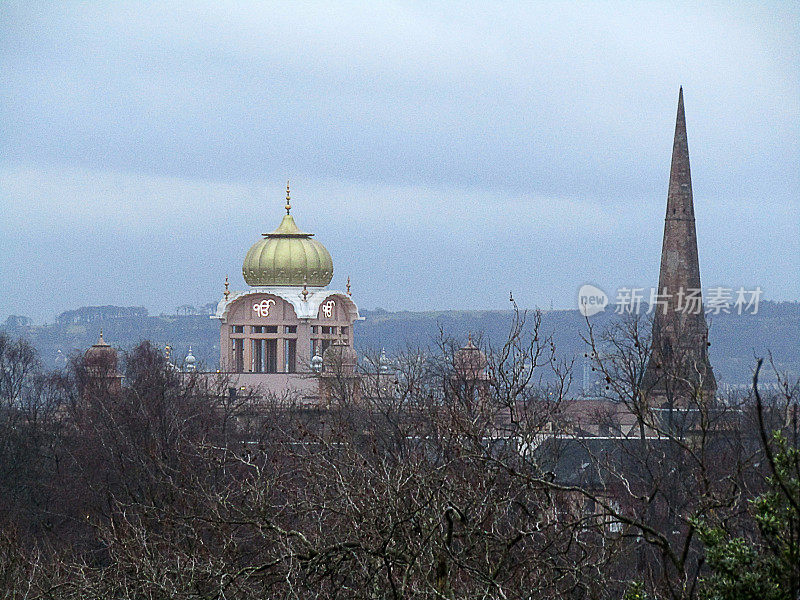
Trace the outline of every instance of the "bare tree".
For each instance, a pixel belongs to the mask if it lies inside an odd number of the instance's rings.
[[[634,578],[655,598],[694,598],[703,575],[703,546],[697,537],[698,516],[711,515],[735,531],[750,528],[746,502],[764,489],[764,476],[772,473],[763,431],[792,422],[797,388],[787,385],[779,402],[702,402],[672,416],[642,400],[640,381],[649,350],[640,324],[622,321],[599,342],[591,329],[587,337],[599,373],[603,373],[606,412],[597,411],[593,427],[575,416],[591,403],[571,396],[572,363],[559,359],[551,338],[542,332],[540,314],[515,314],[507,342],[493,350],[477,335],[466,344],[441,334],[430,349],[411,348],[390,359],[375,352],[358,366],[350,354],[330,352],[319,379],[325,402],[312,407],[291,398],[239,390],[227,378],[180,373],[168,364],[158,349],[145,343],[124,357],[125,386],[114,386],[115,366],[78,358],[62,379],[30,377],[8,406],[22,410],[21,398],[39,399],[28,418],[44,432],[34,446],[52,448],[32,477],[43,498],[63,498],[35,512],[60,521],[47,536],[14,513],[0,541],[0,580],[13,595],[34,598],[251,598],[618,598]],[[19,489],[24,477],[16,471],[7,477]],[[19,437],[8,448],[20,448]]]

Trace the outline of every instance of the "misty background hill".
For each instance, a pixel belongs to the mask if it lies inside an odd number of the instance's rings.
[[[172,346],[172,360],[179,365],[191,347],[200,364],[208,370],[216,370],[219,358],[219,322],[209,317],[215,304],[210,303],[198,308],[186,305],[176,308],[176,314],[150,315],[144,307],[85,307],[60,313],[55,323],[35,326],[26,317],[10,316],[1,326],[8,334],[26,337],[34,344],[46,365],[52,368],[63,366],[71,355],[84,350],[97,341],[101,327],[107,342],[124,351],[143,340],[149,340],[161,346]],[[800,302],[762,302],[756,314],[719,314],[710,319],[711,361],[721,384],[744,385],[749,383],[756,357],[766,357],[771,352],[778,369],[796,378],[800,372]],[[435,344],[441,332],[463,343],[470,332],[492,346],[498,346],[507,338],[514,311],[470,311],[392,312],[376,309],[362,311],[363,320],[355,324],[356,347],[360,354],[384,348],[390,356],[411,347],[427,347]],[[580,382],[586,346],[581,337],[587,333],[586,321],[576,310],[552,310],[542,312],[542,329],[546,335],[552,335],[559,355],[567,359],[576,358],[575,379]],[[603,330],[615,316],[608,310],[589,319],[598,332]]]

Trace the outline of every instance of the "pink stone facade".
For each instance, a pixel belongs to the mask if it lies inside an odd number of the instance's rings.
[[[254,374],[302,374],[311,372],[311,359],[316,354],[322,355],[325,349],[336,340],[341,340],[352,348],[353,344],[353,322],[359,318],[357,307],[346,294],[316,290],[311,297],[296,289],[283,290],[256,290],[236,295],[220,303],[217,316],[220,321],[220,370],[224,372]]]

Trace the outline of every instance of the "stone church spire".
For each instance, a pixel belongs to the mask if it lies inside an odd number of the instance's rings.
[[[685,405],[690,398],[701,399],[713,398],[716,392],[716,383],[708,357],[708,329],[703,309],[689,157],[682,88],[679,94],[667,203],[658,288],[658,297],[654,312],[651,356],[642,381],[642,390],[652,405]]]

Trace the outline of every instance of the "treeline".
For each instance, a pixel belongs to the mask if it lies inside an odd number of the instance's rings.
[[[691,427],[679,428],[639,401],[637,369],[644,338],[617,338],[618,354],[605,353],[596,366],[609,376],[609,406],[623,407],[637,425],[625,434],[617,417],[609,413],[606,430],[618,434],[588,437],[571,423],[570,365],[559,359],[538,315],[527,324],[517,317],[505,344],[482,359],[464,355],[455,341],[441,337],[432,351],[401,353],[388,372],[380,371],[378,356],[371,356],[358,386],[350,372],[332,367],[327,373],[330,397],[324,406],[299,406],[292,397],[243,393],[224,379],[178,373],[147,341],[128,352],[118,367],[111,352],[75,357],[67,370],[47,372],[28,343],[0,335],[0,587],[6,597],[45,598],[656,598],[796,598],[800,588],[800,458],[798,454],[797,387],[788,382],[769,399],[754,393],[722,403],[690,405]],[[119,387],[118,368],[126,378]]]
[[[55,322],[60,325],[83,324],[94,323],[108,319],[129,318],[143,318],[148,316],[148,312],[146,308],[142,307],[97,306],[89,306],[63,312],[58,315]]]

